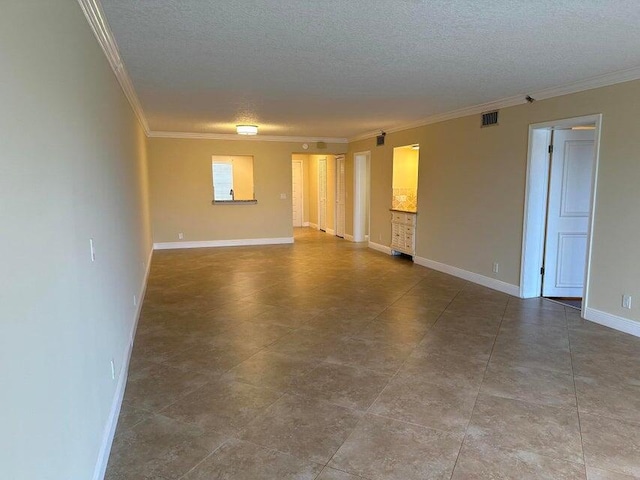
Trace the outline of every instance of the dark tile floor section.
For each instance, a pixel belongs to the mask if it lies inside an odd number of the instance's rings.
[[[640,479],[640,340],[581,319],[577,310],[540,299],[522,300],[323,234],[301,228],[294,245],[165,251],[156,251],[134,346],[126,392],[107,472],[106,479],[242,479],[376,480],[381,479]]]

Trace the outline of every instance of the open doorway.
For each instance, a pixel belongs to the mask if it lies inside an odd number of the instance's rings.
[[[521,294],[522,298],[543,297],[557,300],[569,306],[584,309],[588,302],[588,283],[590,268],[593,207],[595,202],[601,114],[530,125],[529,151],[525,205],[522,265],[521,272]]]

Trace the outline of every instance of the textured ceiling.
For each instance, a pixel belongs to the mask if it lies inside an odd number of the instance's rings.
[[[370,131],[410,124],[429,116],[565,84],[640,65],[640,0],[283,0],[102,0],[103,7],[152,131],[234,133],[236,123],[257,123],[263,135],[351,137]]]

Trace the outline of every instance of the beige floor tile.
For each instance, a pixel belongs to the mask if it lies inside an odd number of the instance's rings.
[[[449,479],[451,475],[461,444],[461,436],[367,414],[351,435],[334,456],[328,466],[373,480],[410,480]]]
[[[178,479],[223,443],[226,439],[217,432],[206,431],[200,427],[189,425],[158,415],[154,415],[132,428],[118,433],[114,442],[109,461],[106,480],[123,480],[138,479],[142,480],[171,479]]]
[[[573,408],[562,408],[540,405],[498,397],[481,395],[478,398],[470,424],[467,430],[467,438],[474,443],[485,443],[494,447],[521,450],[577,463],[583,463],[583,458],[577,410]]]
[[[384,343],[352,337],[343,339],[335,343],[331,352],[326,358],[326,362],[338,363],[372,370],[388,374],[392,374],[396,372],[411,353],[414,345]]]
[[[640,477],[640,426],[622,421],[588,414],[581,414],[580,419],[586,466],[595,468]]]
[[[463,389],[455,385],[432,384],[422,380],[419,376],[406,373],[396,375],[369,410],[370,413],[440,430],[454,432],[463,434],[469,422],[478,393],[478,388]]]
[[[640,479],[639,477],[608,471],[590,467],[587,467],[587,480],[636,480]]]
[[[415,356],[436,354],[447,355],[457,354],[463,356],[469,356],[488,360],[492,350],[495,339],[495,336],[481,335],[453,330],[442,330],[438,331],[431,329],[427,333],[414,352]]]
[[[568,374],[552,371],[532,368],[502,365],[490,362],[480,391],[484,394],[514,399],[537,404],[562,407],[576,407],[576,395],[573,376]]]
[[[362,480],[366,477],[357,476],[347,473],[342,471],[327,467],[325,467],[320,475],[316,480]]]
[[[241,439],[261,445],[292,455],[298,458],[324,464],[329,460],[355,427],[362,415],[356,411],[322,401],[294,395],[285,395],[262,414],[245,427],[240,434]]]
[[[585,468],[583,464],[569,462],[525,451],[511,450],[493,447],[483,443],[469,443],[465,441],[457,461],[452,480],[467,480],[488,479],[511,480],[585,480]]]
[[[225,379],[234,380],[251,384],[256,386],[274,389],[283,391],[290,387],[291,381],[300,376],[312,370],[318,365],[318,361],[309,361],[298,357],[294,357],[266,350],[262,350],[233,368],[224,375]]]
[[[579,409],[580,413],[586,413],[608,417],[636,423],[640,426],[640,386],[616,382],[608,379],[604,380],[595,379],[587,377],[575,377],[575,383],[577,392]]]
[[[465,390],[474,388],[477,390],[480,386],[488,363],[487,359],[470,356],[443,353],[439,354],[425,354],[420,351],[414,351],[401,368],[398,373],[411,375],[426,382],[439,385],[455,387]]]
[[[127,387],[112,452],[120,459],[109,464],[107,478],[167,480],[194,466],[187,480],[210,478],[318,478],[322,480],[450,478],[466,424],[465,444],[453,478],[584,478],[582,438],[590,480],[640,478],[640,394],[640,340],[580,318],[580,312],[543,299],[519,299],[418,265],[405,258],[392,257],[311,229],[295,229],[294,245],[159,251],[155,253],[129,368]],[[206,456],[225,440],[227,445]]]
[[[532,343],[504,338],[498,338],[491,356],[491,363],[502,366],[521,367],[535,368],[559,372],[559,373],[572,374],[571,354],[568,348],[560,347],[554,347],[538,343]]]
[[[227,442],[186,475],[183,480],[245,479],[314,480],[323,466],[305,461],[277,451],[247,442],[234,439]]]
[[[501,319],[494,317],[485,317],[469,314],[461,314],[445,311],[438,319],[433,328],[437,330],[443,329],[448,330],[456,330],[464,332],[485,335],[496,335],[500,326]]]
[[[199,389],[185,396],[175,403],[162,411],[163,415],[188,423],[196,424],[208,430],[212,430],[231,435],[236,433],[250,421],[279,398],[282,394],[276,391],[239,382],[218,380],[220,381],[211,382]]]
[[[322,363],[313,370],[309,371],[293,380],[289,388],[294,393],[322,400],[349,408],[361,410],[366,410],[383,390],[391,378],[391,375],[364,369],[338,364]]]
[[[403,321],[390,322],[375,319],[361,329],[351,335],[351,336],[370,341],[394,344],[409,345],[415,345],[420,342],[431,326],[427,324],[415,322]]]
[[[155,364],[129,375],[125,393],[125,401],[132,407],[153,411],[158,411],[174,402],[185,395],[204,385],[210,380],[210,376],[197,372],[187,372],[171,366]]]
[[[499,340],[528,343],[534,343],[544,345],[550,347],[564,348],[565,349],[569,348],[569,334],[567,328],[563,325],[542,325],[533,323],[504,321],[501,326],[498,335]]]

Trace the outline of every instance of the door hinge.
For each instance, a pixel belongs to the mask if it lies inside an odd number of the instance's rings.
[[[544,275],[545,271],[545,269],[546,268],[542,267],[540,269],[540,274],[543,275]]]
[[[548,153],[551,154],[553,153],[553,145],[549,145],[548,148]]]

